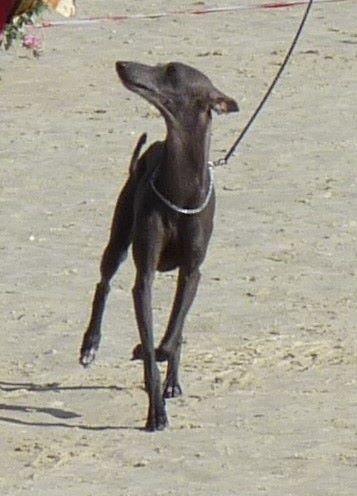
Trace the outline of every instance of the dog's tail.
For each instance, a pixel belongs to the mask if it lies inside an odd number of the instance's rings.
[[[143,133],[139,138],[133,152],[130,163],[129,167],[129,171],[130,175],[131,175],[136,172],[136,169],[140,155],[141,150],[144,145],[146,142],[147,138],[147,134]]]

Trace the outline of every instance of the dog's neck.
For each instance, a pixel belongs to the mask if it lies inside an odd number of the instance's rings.
[[[196,125],[189,128],[175,127],[167,126],[167,133],[159,176],[158,183],[162,190],[171,200],[184,207],[195,207],[206,195],[209,182],[209,176],[208,167],[210,140],[211,120],[210,116],[205,119],[197,120]]]

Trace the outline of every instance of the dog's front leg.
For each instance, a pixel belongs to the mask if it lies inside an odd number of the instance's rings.
[[[136,315],[141,341],[144,364],[144,377],[146,389],[149,399],[149,407],[146,425],[146,429],[150,431],[163,430],[166,426],[168,422],[165,408],[165,404],[162,393],[160,373],[156,363],[153,334],[152,303],[151,292],[152,284],[154,277],[154,271],[147,272],[143,273],[138,271],[135,284],[133,289],[133,293]]]
[[[175,298],[172,310],[166,332],[156,353],[157,360],[168,360],[168,364],[164,390],[164,397],[169,398],[175,397],[181,395],[182,391],[180,386],[178,377],[183,327],[185,318],[191,306],[196,294],[200,278],[200,272],[198,268],[192,269],[187,269],[183,266],[179,272]]]

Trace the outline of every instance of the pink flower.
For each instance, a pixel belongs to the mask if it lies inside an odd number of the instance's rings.
[[[42,44],[42,42],[40,38],[34,35],[32,35],[28,34],[27,36],[26,34],[23,40],[23,46],[30,49],[34,50],[38,50],[41,48]]]

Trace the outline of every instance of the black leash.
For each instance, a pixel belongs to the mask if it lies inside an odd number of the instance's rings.
[[[272,92],[281,75],[287,64],[298,41],[304,26],[313,3],[313,0],[309,0],[308,4],[298,29],[284,60],[271,84],[268,89],[260,103],[240,134],[224,157],[217,160],[213,162],[213,167],[222,166],[226,164],[230,158],[235,152],[238,146],[261,110]]]

